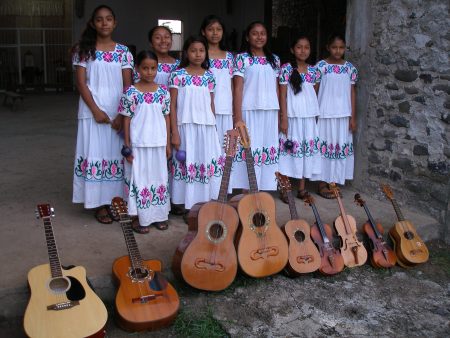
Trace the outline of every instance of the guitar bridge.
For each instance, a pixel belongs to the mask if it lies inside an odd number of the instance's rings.
[[[152,294],[148,295],[145,295],[140,297],[134,298],[132,298],[132,303],[140,303],[144,304],[149,302],[150,301],[155,299],[159,296],[162,296],[162,294]]]
[[[68,309],[73,307],[79,305],[79,301],[66,301],[68,302],[63,302],[54,304],[47,306],[47,310],[51,310],[58,311]]]

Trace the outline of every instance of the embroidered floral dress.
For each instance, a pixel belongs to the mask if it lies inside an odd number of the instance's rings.
[[[353,140],[351,131],[349,129],[349,122],[352,110],[351,105],[351,86],[355,84],[358,78],[358,74],[357,70],[350,62],[346,61],[342,65],[336,64],[330,64],[323,60],[316,65],[317,74],[316,75],[317,80],[320,84],[318,96],[320,114],[318,122],[320,143],[319,144],[319,149],[321,156],[321,174],[315,176],[315,179],[321,180],[327,182],[335,182],[340,184],[344,184],[346,179],[353,179],[354,160],[353,153]]]
[[[160,85],[156,91],[143,93],[133,86],[129,87],[123,95],[120,102],[119,113],[125,116],[131,117],[130,128],[130,137],[134,160],[130,165],[125,159],[125,195],[128,200],[128,214],[133,215],[138,215],[140,226],[147,226],[154,222],[167,221],[170,205],[168,187],[168,177],[166,153],[167,137],[166,124],[164,116],[170,113],[170,96],[166,86]]]
[[[234,76],[239,76],[243,78],[242,118],[246,125],[249,132],[256,176],[259,190],[276,190],[275,173],[278,169],[279,152],[278,123],[278,114],[279,106],[277,92],[277,79],[279,75],[280,65],[279,57],[275,56],[275,67],[273,68],[266,57],[250,56],[247,52],[236,55],[234,71]],[[234,160],[230,183],[230,188],[241,188],[248,189],[249,187],[244,148],[240,148]]]
[[[78,111],[78,129],[73,181],[73,203],[84,203],[85,208],[94,208],[104,205],[110,204],[113,197],[123,195],[124,162],[121,154],[122,140],[109,124],[100,124],[96,122],[89,108],[80,96]],[[86,83],[96,104],[113,120],[117,115],[117,109],[123,89],[122,69],[133,69],[133,58],[127,47],[117,43],[113,51],[96,51],[94,60],[81,60],[75,52],[73,56],[73,65],[86,68]]]
[[[215,80],[213,74],[208,70],[201,76],[191,75],[183,67],[171,73],[168,86],[177,90],[177,125],[181,142],[180,149],[186,151],[186,161],[180,162],[173,155],[169,165],[172,182],[172,204],[185,204],[185,208],[189,209],[198,202],[204,202],[217,198],[219,190],[225,159],[221,152],[216,127],[215,118],[211,108],[211,94],[215,88]]]
[[[300,74],[302,80],[301,91],[295,94],[289,81],[293,72],[293,68],[289,62],[281,67],[281,74],[279,80],[280,86],[287,86],[287,93],[286,97],[287,105],[288,127],[287,135],[280,133],[279,138],[280,157],[279,160],[279,172],[290,177],[301,178],[311,178],[313,174],[320,174],[320,162],[318,129],[315,117],[319,115],[319,105],[314,87],[316,80],[316,69],[311,66],[307,66],[307,72]],[[293,144],[292,148],[286,148],[285,143],[289,139]]]

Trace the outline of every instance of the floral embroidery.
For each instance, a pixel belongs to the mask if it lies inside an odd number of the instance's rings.
[[[234,61],[233,58],[233,54],[229,52],[226,53],[226,58],[224,59],[211,59],[209,60],[210,66],[210,68],[215,69],[228,69],[230,76],[233,74],[233,65]]]
[[[137,208],[140,209],[147,209],[152,206],[159,206],[167,204],[169,200],[169,195],[168,186],[162,184],[158,186],[152,185],[149,187],[144,186],[140,189],[136,186],[134,182],[130,185],[129,180],[125,178],[125,191],[127,195],[131,198],[135,199]]]
[[[322,141],[320,144],[320,150],[321,156],[322,156],[329,159],[344,159],[350,156],[353,156],[353,143],[347,144],[349,143],[344,143],[343,145],[335,144],[331,144],[333,143],[328,144],[327,141]]]
[[[333,73],[336,74],[345,74],[349,75],[351,82],[354,83],[358,80],[358,74],[357,70],[351,63],[346,61],[343,65],[335,65],[337,64],[332,65],[327,63],[326,61],[322,60],[317,64],[317,68],[316,73],[318,83],[324,75]]]
[[[270,65],[270,64],[266,57],[256,56],[251,57],[248,53],[241,53],[236,56],[234,74],[243,74],[245,73],[245,69],[246,67],[258,64],[263,65]],[[274,70],[277,74],[277,76],[280,70],[280,60],[278,56],[274,55],[275,59],[276,68]]]
[[[213,177],[220,177],[223,175],[223,171],[225,163],[225,156],[220,156],[219,159],[212,159],[211,163],[206,164],[204,163],[191,163],[187,164],[184,162],[179,162],[173,157],[169,164],[169,171],[172,176],[174,180],[183,181],[187,183],[192,183],[196,182],[206,184],[208,184],[212,176]]]
[[[76,159],[76,163],[74,171],[75,175],[82,178],[87,181],[101,182],[102,181],[120,181],[123,179],[124,173],[123,167],[124,163],[124,159],[107,160],[103,159],[102,161],[91,161],[81,156]]]
[[[264,147],[262,148],[252,148],[252,154],[255,166],[270,165],[278,163],[279,159],[279,150],[276,146],[272,146],[269,148]],[[239,147],[234,159],[235,162],[241,162],[246,161],[246,155],[245,148]]]
[[[109,63],[116,62],[121,64],[123,68],[133,68],[134,64],[133,58],[127,47],[123,45],[116,44],[114,51],[95,51],[95,59],[98,61],[103,61]],[[77,52],[74,52],[72,60],[73,64],[86,66],[86,63],[91,59],[80,60],[79,56]]]
[[[166,73],[170,73],[176,69],[179,65],[180,61],[179,60],[175,60],[175,62],[171,64],[167,63],[158,63],[157,71],[160,72]]]
[[[192,75],[188,74],[184,68],[182,68],[172,72],[169,79],[169,87],[183,87],[193,85],[199,87],[207,87],[209,91],[213,91],[216,85],[215,83],[215,79],[211,71],[207,70],[202,76]]]
[[[292,73],[293,72],[293,68],[290,63],[286,63],[288,64],[284,64],[281,68],[279,82],[281,84],[288,84]],[[306,82],[313,84],[315,84],[316,80],[316,68],[308,65],[307,69],[307,73],[302,73],[300,74],[303,83]]]
[[[128,87],[124,94],[122,96],[120,101],[119,106],[118,112],[124,115],[128,116],[133,117],[136,110],[137,105],[145,103],[148,104],[157,104],[161,105],[163,115],[168,115],[170,108],[170,96],[167,90],[167,87],[161,84],[155,92],[149,92],[143,93],[139,91],[133,86]]]
[[[280,154],[284,156],[290,155],[291,156],[297,158],[310,157],[319,152],[319,137],[315,137],[317,138],[308,140],[304,139],[301,141],[292,139],[293,145],[292,149],[285,149],[284,145],[287,140],[284,138],[280,138],[279,141]]]

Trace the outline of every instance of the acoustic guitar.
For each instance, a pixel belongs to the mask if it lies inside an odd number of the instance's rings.
[[[312,241],[310,235],[310,226],[305,220],[299,219],[294,199],[292,195],[292,190],[289,178],[277,172],[275,174],[277,178],[280,190],[287,196],[291,216],[291,220],[286,223],[282,228],[289,242],[289,258],[285,270],[288,275],[293,276],[300,274],[312,272],[318,270],[321,264],[321,260],[319,251]]]
[[[368,221],[364,223],[363,230],[370,242],[370,261],[372,266],[376,268],[390,268],[395,266],[397,259],[395,253],[388,245],[385,241],[383,236],[384,230],[380,223],[375,223],[367,206],[365,201],[361,198],[360,194],[355,194],[354,198],[356,203],[362,207],[363,207],[368,217]]]
[[[53,231],[51,219],[54,215],[54,211],[49,204],[41,204],[37,206],[36,215],[43,220],[50,264],[39,265],[30,270],[28,274],[28,282],[31,292],[31,296],[25,312],[24,321],[24,331],[30,337],[54,338],[67,337],[105,337],[105,327],[108,315],[104,304],[87,283],[86,276],[86,270],[80,266],[69,269],[63,269],[60,263],[56,242]]]
[[[414,226],[410,221],[405,219],[400,209],[396,200],[394,199],[392,190],[389,186],[383,184],[382,189],[386,196],[391,201],[397,216],[398,220],[389,231],[389,235],[394,244],[394,249],[397,256],[397,263],[403,267],[411,267],[426,262],[429,257],[429,252],[424,242],[418,235]]]
[[[318,271],[327,276],[336,274],[342,271],[345,266],[343,258],[340,252],[333,246],[332,242],[333,236],[331,227],[327,224],[323,223],[316,207],[312,196],[308,192],[305,198],[305,202],[311,206],[316,220],[315,224],[311,228],[311,237],[316,245],[318,247],[321,259],[321,264]]]
[[[244,273],[252,277],[263,277],[275,274],[279,272],[286,266],[288,259],[288,246],[287,241],[283,233],[276,223],[275,206],[275,202],[272,196],[265,192],[259,192],[254,167],[254,162],[250,145],[250,139],[248,135],[247,128],[243,122],[238,122],[235,127],[239,131],[241,143],[244,149],[246,156],[247,171],[249,179],[250,190],[248,194],[235,196],[230,200],[230,204],[237,209],[241,226],[238,231],[236,237],[237,252],[239,265]]]
[[[239,222],[239,218],[235,209],[227,204],[227,194],[232,164],[239,139],[239,133],[235,130],[229,130],[226,134],[224,144],[226,159],[218,200],[202,203],[197,207],[191,209],[188,219],[190,224],[190,228],[196,233],[184,252],[177,250],[175,254],[182,255],[182,259],[176,258],[172,262],[181,262],[181,273],[184,280],[194,288],[210,291],[219,291],[228,287],[234,281],[237,271],[237,257],[233,242]],[[187,240],[182,239],[182,246]],[[192,234],[188,233],[189,239]]]
[[[340,211],[340,216],[337,217],[334,223],[334,226],[341,241],[341,245],[340,250],[344,260],[344,264],[348,267],[352,267],[364,265],[366,263],[368,256],[367,251],[362,242],[357,237],[356,221],[352,216],[347,214],[344,208],[340,195],[339,189],[334,183],[330,183],[330,187],[334,194],[338,203]]]
[[[176,290],[173,287],[165,278],[161,272],[162,268],[162,263],[158,260],[143,260],[140,254],[131,226],[132,219],[128,216],[127,206],[121,197],[115,197],[112,201],[111,205],[120,218],[120,222],[128,251],[128,255],[116,259],[113,264],[113,274],[119,285],[115,300],[118,323],[120,327],[128,331],[136,331],[155,330],[170,325],[177,315],[180,303]]]

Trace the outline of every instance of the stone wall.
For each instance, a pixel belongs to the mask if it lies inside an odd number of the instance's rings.
[[[442,237],[448,232],[447,218],[450,190],[449,176],[450,162],[449,128],[450,118],[450,67],[449,63],[450,33],[449,2],[444,0],[366,0],[348,0],[347,11],[347,43],[350,49],[346,56],[358,67],[361,76],[358,85],[358,131],[355,136],[356,160],[354,185],[363,191],[380,194],[379,182],[390,183],[399,202],[414,206],[438,219],[442,225]]]

